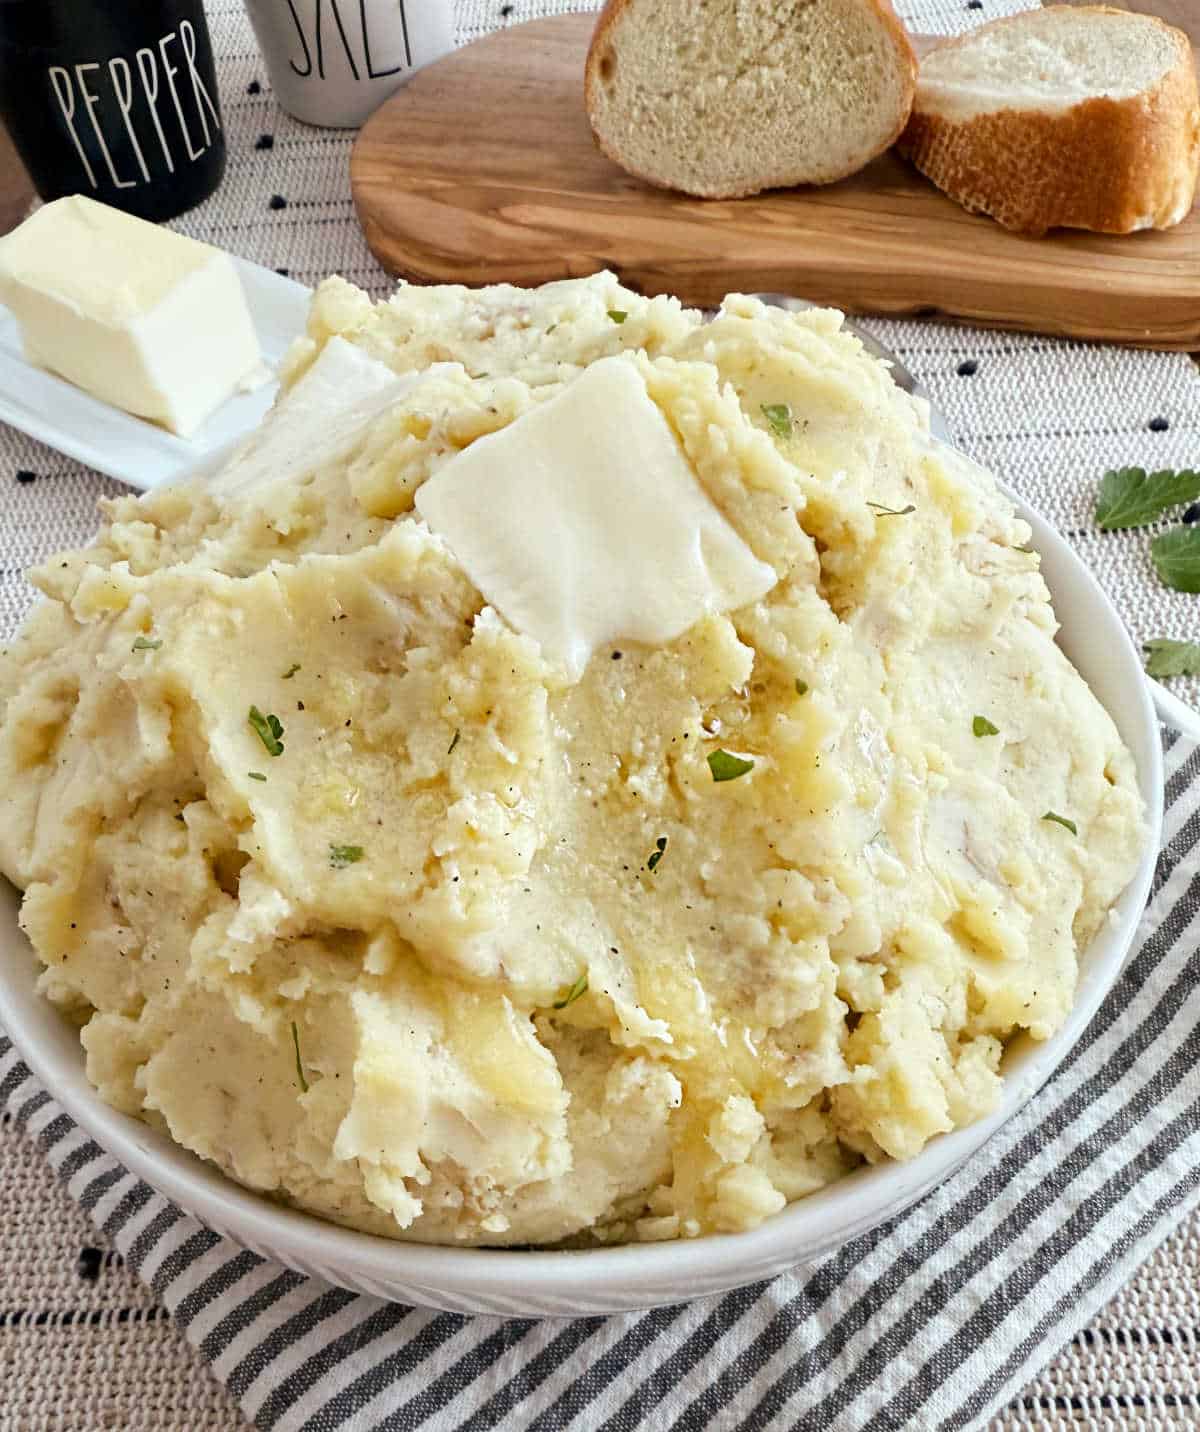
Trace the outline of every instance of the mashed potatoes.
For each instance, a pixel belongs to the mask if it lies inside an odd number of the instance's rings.
[[[349,1225],[411,1240],[492,1244],[666,1238],[749,1227],[864,1161],[906,1157],[994,1106],[1004,1042],[1020,1029],[1047,1038],[1072,1005],[1077,957],[1134,871],[1143,834],[1132,763],[1111,721],[1054,644],[1055,622],[1025,527],[985,473],[928,439],[925,417],[829,311],[793,316],[733,297],[713,322],[600,276],[536,290],[404,287],[382,306],[337,279],[323,285],[285,379],[293,385],[335,334],[400,372],[448,364],[382,409],[335,460],[299,456],[295,469],[227,499],[198,484],[111,502],[93,547],[52,559],[33,575],[46,598],[0,662],[0,866],[25,892],[21,920],[45,965],[44,992],[81,1026],[89,1076],[107,1101],[158,1126],[247,1185]],[[482,600],[444,541],[413,515],[415,492],[459,451],[553,396],[595,360],[627,354],[707,493],[777,583],[755,604],[701,619],[665,647],[623,641],[595,654],[577,682]]]

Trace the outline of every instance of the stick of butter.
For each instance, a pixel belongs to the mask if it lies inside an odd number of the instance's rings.
[[[186,437],[261,367],[259,346],[236,271],[227,253],[77,194],[46,204],[0,242],[0,298],[18,319],[28,360],[58,374],[106,402]]]
[[[572,680],[579,680],[593,651],[619,638],[657,645],[673,640],[706,614],[731,610],[762,598],[778,581],[775,571],[756,556],[704,491],[670,426],[632,361],[618,356],[593,363],[563,391],[495,433],[479,438],[418,488],[414,506],[430,528],[443,537],[475,586],[515,629],[537,640],[548,657],[563,664]]]

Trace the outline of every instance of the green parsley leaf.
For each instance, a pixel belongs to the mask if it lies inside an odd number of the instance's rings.
[[[264,783],[267,779],[266,775],[260,772],[254,771],[247,771],[247,777]]]
[[[647,858],[646,867],[649,872],[655,872],[666,850],[668,842],[668,838],[664,836],[656,839],[656,850]]]
[[[448,755],[454,751],[460,739],[460,730],[456,729],[451,742],[447,750]]]
[[[567,1008],[586,993],[588,989],[588,975],[586,970],[574,983],[564,995],[554,1002],[552,1007],[556,1010],[561,1010]]]
[[[998,735],[1000,730],[984,716],[977,715],[973,718],[972,727],[973,733],[976,738]]]
[[[294,663],[287,671],[282,674],[282,679],[290,679],[303,668],[299,663]]]
[[[1077,836],[1078,834],[1076,823],[1070,819],[1051,811],[1047,811],[1041,818],[1042,820],[1056,823],[1064,827],[1071,832],[1071,834]]]
[[[330,864],[335,868],[344,868],[362,860],[364,853],[363,847],[355,845],[329,845]]]
[[[866,505],[876,511],[877,515],[881,517],[890,516],[899,516],[908,515],[916,511],[915,505],[911,504],[902,509],[891,509],[882,504],[868,501]]]
[[[809,688],[808,684],[800,678],[796,678],[795,683],[795,690],[797,695],[802,696],[808,692]]]
[[[1106,472],[1101,482],[1095,512],[1097,524],[1104,530],[1114,530],[1143,525],[1155,519],[1167,509],[1200,497],[1200,471],[1184,471],[1163,470],[1148,475],[1143,468],[1126,468]]]
[[[1150,676],[1161,678],[1184,676],[1200,676],[1200,643],[1162,638],[1152,640],[1144,644],[1147,657],[1145,669]]]
[[[282,738],[284,731],[281,723],[274,714],[263,715],[256,706],[252,705],[249,709],[248,718],[249,723],[258,735],[269,755],[276,757],[283,753],[284,748]]]
[[[1165,585],[1175,590],[1191,593],[1200,593],[1200,526],[1179,526],[1155,538],[1151,545],[1151,556],[1158,575]]]
[[[155,640],[148,639],[144,636],[138,636],[133,642],[131,650],[135,651],[156,650],[162,647],[163,643],[161,639]]]
[[[295,1054],[296,1070],[299,1082],[304,1093],[309,1092],[309,1085],[303,1070],[297,1026],[294,1020],[291,1025]]]
[[[714,782],[722,782],[738,778],[753,769],[755,762],[751,759],[740,758],[722,749],[718,749],[707,756],[707,760]]]
[[[765,404],[760,406],[763,414],[776,436],[787,439],[791,435],[793,423],[790,407],[786,404]]]
[[[627,311],[617,310],[608,310],[608,316],[614,323],[619,325],[624,323],[628,316]]]

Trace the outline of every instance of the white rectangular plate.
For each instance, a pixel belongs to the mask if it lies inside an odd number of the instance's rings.
[[[106,404],[64,380],[28,363],[23,354],[17,323],[9,311],[0,306],[0,419],[96,470],[143,490],[211,470],[259,423],[273,401],[277,386],[274,380],[228,399],[188,440]],[[273,374],[292,340],[304,331],[311,291],[301,284],[265,268],[234,257],[265,362]]]

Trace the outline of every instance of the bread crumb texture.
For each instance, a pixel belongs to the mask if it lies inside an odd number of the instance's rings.
[[[602,150],[627,170],[654,183],[704,197],[737,197],[773,187],[828,183],[860,169],[895,140],[908,117],[914,89],[915,59],[903,27],[885,0],[610,0],[598,22],[587,63],[585,90],[592,127]]]
[[[50,559],[32,575],[45,598],[0,659],[0,868],[25,891],[20,920],[45,967],[41,988],[80,1029],[90,1079],[109,1103],[159,1128],[248,1187],[360,1230],[447,1244],[547,1244],[653,1240],[748,1228],[863,1163],[903,1157],[995,1107],[1005,1043],[1021,1030],[1046,1039],[1072,1006],[1078,957],[1133,872],[1144,836],[1132,762],[1111,722],[1054,642],[1055,622],[1026,527],[986,473],[929,438],[927,416],[827,310],[791,315],[733,296],[711,323],[667,298],[644,299],[601,274],[536,290],[404,287],[380,305],[337,278],[321,286],[284,380],[292,384],[334,334],[403,372],[450,364],[370,422],[347,454],[223,506],[201,483],[110,500],[93,546]],[[764,600],[725,616],[708,616],[662,650],[627,643],[597,655],[574,686],[481,600],[444,544],[411,514],[418,486],[458,452],[552,396],[594,360],[616,354],[637,367],[712,501],[780,580]],[[735,779],[713,779],[718,749],[753,763]]]

